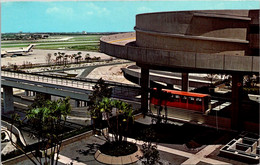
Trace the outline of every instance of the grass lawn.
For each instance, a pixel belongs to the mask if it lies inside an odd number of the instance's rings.
[[[101,36],[102,35],[78,35],[72,36],[62,35],[58,35],[56,36],[51,36],[51,37],[47,39],[37,40],[36,41],[34,40],[30,41],[26,40],[17,41],[2,43],[2,48],[9,48],[26,47],[30,44],[33,43],[37,43],[36,48],[37,49],[58,49],[75,50],[79,50],[94,51],[98,51],[99,49],[99,40]],[[69,37],[73,37],[66,40],[58,40],[64,38],[68,38]],[[57,39],[56,40],[56,41],[53,40]]]

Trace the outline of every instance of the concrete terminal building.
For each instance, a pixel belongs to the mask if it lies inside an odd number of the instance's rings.
[[[206,10],[204,11],[188,11],[166,12],[141,14],[136,16],[136,20],[135,33],[124,33],[102,37],[100,40],[101,51],[115,57],[135,61],[141,69],[141,81],[142,93],[141,106],[143,111],[146,112],[148,108],[148,97],[149,69],[169,71],[182,73],[182,90],[186,91],[188,88],[188,73],[224,73],[232,75],[232,107],[230,128],[235,129],[243,128],[243,124],[240,107],[241,107],[243,75],[250,74],[259,74],[259,10]]]

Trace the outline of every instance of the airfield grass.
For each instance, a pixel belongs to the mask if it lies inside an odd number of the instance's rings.
[[[85,50],[94,51],[99,51],[100,47],[99,45],[79,45],[77,46],[72,46],[67,48],[70,50],[83,50],[81,51]]]
[[[17,45],[5,45],[1,44],[1,48],[12,48],[23,47],[27,47],[28,45],[27,44]]]
[[[81,39],[83,40],[74,40],[58,41],[29,41],[31,42],[27,41],[23,42],[24,41],[16,42],[6,43],[2,42],[3,47],[4,46],[8,46],[23,45],[28,44],[26,45],[32,44],[43,45],[54,44],[69,43],[84,43],[99,42],[99,40],[89,40],[83,39],[85,40]]]
[[[102,35],[90,35],[86,36],[75,36],[72,38],[68,40],[81,40],[83,39],[86,40],[84,39],[89,40],[99,40],[101,36]]]
[[[62,35],[59,35],[55,36],[51,36],[51,37],[47,39],[43,39],[34,41],[35,40],[30,41],[26,40],[16,41],[5,43],[4,41],[2,44],[2,48],[9,48],[26,47],[29,45],[27,44],[37,43],[36,47],[34,48],[39,49],[61,49],[72,50],[98,51],[99,49],[99,40],[101,36],[102,35],[88,35],[78,36],[80,35],[72,36]],[[67,40],[57,40],[62,38],[66,38],[69,37],[73,37]]]
[[[50,46],[55,46],[59,45],[63,46],[66,45],[64,46],[69,45],[75,45],[80,44],[91,45],[95,44],[93,45],[97,45],[100,43],[96,41],[92,41],[94,42],[65,42],[59,43],[55,42],[51,43],[39,44],[36,45],[36,47],[39,46],[39,47]]]
[[[38,49],[47,49],[51,50],[54,49],[52,50],[60,49],[69,50],[73,50],[88,51],[92,51],[97,52],[99,49],[99,45],[82,45],[66,46],[62,46],[58,45],[60,46],[56,46],[42,47],[35,47]]]
[[[57,45],[41,46],[36,46],[36,49],[59,49],[74,50],[83,50],[94,51],[98,51],[99,47],[99,43],[97,44],[73,44],[61,45]]]

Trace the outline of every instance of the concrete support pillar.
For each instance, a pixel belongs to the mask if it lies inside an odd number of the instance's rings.
[[[80,101],[80,107],[84,107],[84,101]]]
[[[27,90],[25,90],[25,96],[29,96],[29,91]]]
[[[232,100],[231,118],[231,128],[237,130],[238,130],[242,129],[243,121],[241,119],[241,109],[242,101],[243,83],[243,75],[238,73],[236,74],[232,74],[232,97],[231,102]]]
[[[182,91],[188,91],[189,83],[188,77],[188,73],[182,73]]]
[[[36,92],[32,91],[30,91],[30,96],[36,96]]]
[[[80,101],[79,100],[75,100],[75,107],[80,107]]]
[[[3,87],[3,97],[4,109],[3,113],[9,113],[14,111],[14,104],[13,93],[13,89],[12,87],[4,86]]]
[[[36,96],[36,92],[34,91],[25,90],[25,96]]]
[[[148,96],[149,80],[149,69],[145,68],[142,67],[141,70],[141,109],[144,114],[146,114],[148,111]]]

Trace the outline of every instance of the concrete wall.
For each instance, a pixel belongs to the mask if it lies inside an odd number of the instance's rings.
[[[3,91],[3,100],[4,108],[2,112],[3,113],[9,113],[14,111],[14,103],[13,92],[13,88],[9,86],[4,86],[2,82],[0,83],[2,83]]]
[[[249,12],[248,10],[205,10],[203,11],[184,11],[168,12],[154,13],[140,14],[136,16],[136,27],[143,30],[160,32],[176,34],[181,34],[201,36],[209,36],[221,38],[230,38],[245,39],[246,33],[247,22],[251,20],[248,18]],[[241,34],[236,34],[237,31]],[[229,22],[232,21],[232,24]]]
[[[232,55],[247,55],[256,54],[255,51],[247,51],[247,49],[255,48],[259,49],[259,35],[251,34],[250,27],[259,25],[259,10],[225,10],[219,11],[185,11],[173,12],[155,13],[141,14],[136,16],[136,25],[135,29],[137,32],[137,37],[136,42],[137,46],[170,50],[179,51],[185,51],[199,53],[204,53]]]
[[[137,30],[137,37],[136,44],[139,46],[143,47],[147,47],[157,49],[162,49],[178,51],[183,51],[199,53],[203,53],[233,55],[241,55],[239,56],[245,55],[245,50],[248,46],[248,42],[244,40],[245,41],[238,42],[234,40],[215,39],[211,37],[200,37],[190,36],[184,35],[186,36],[176,35],[171,35],[159,33],[155,34],[156,33],[150,33]]]
[[[228,73],[236,71],[252,73],[252,72],[259,73],[259,63],[260,61],[259,56],[235,56],[216,54],[197,53],[185,51],[176,51],[160,49],[156,49],[136,46],[133,44],[128,44],[124,46],[122,45],[118,45],[115,43],[109,43],[109,41],[112,41],[115,39],[113,36],[109,36],[109,40],[107,37],[101,37],[105,40],[101,40],[100,44],[102,48],[101,51],[114,57],[126,59],[150,65],[160,66],[172,68],[177,68],[190,69],[194,72],[196,71],[193,69],[205,71],[212,70],[217,72],[219,71],[223,71]]]

